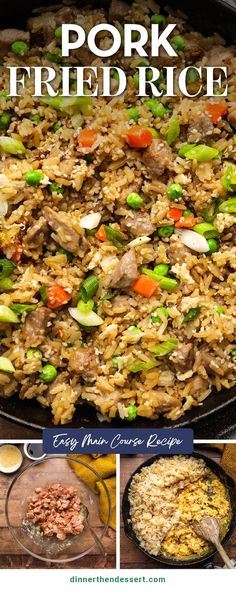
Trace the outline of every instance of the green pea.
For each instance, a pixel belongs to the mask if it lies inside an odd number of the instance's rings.
[[[59,63],[61,60],[61,51],[58,47],[57,52],[55,49],[55,52],[48,52],[47,55],[47,59],[52,62],[57,63]]]
[[[30,170],[25,174],[24,178],[27,184],[31,186],[39,186],[40,182],[43,180],[44,176],[44,174],[39,170]]]
[[[176,36],[172,37],[171,42],[175,47],[178,50],[183,50],[185,46],[185,38],[180,35],[174,35]]]
[[[166,276],[168,273],[169,269],[169,265],[167,264],[161,263],[163,264],[159,264],[154,267],[154,272],[159,275],[164,276]]]
[[[160,24],[165,23],[166,19],[166,17],[164,15],[155,13],[155,14],[152,15],[151,19],[151,23],[154,24]]]
[[[43,355],[42,356],[42,352],[37,348],[32,348],[27,350],[26,357],[29,359],[41,360]]]
[[[139,209],[143,204],[143,200],[141,196],[137,193],[136,192],[132,192],[127,196],[126,201],[127,205],[134,209]]]
[[[133,81],[136,88],[140,87],[139,86],[139,73],[137,72],[135,72],[133,76]]]
[[[40,115],[38,114],[30,114],[29,119],[33,122],[38,123],[36,124],[40,123],[41,119]]]
[[[41,374],[40,372],[39,378],[45,383],[49,383],[55,380],[57,376],[57,370],[54,366],[50,364],[46,364],[42,369]]]
[[[138,39],[140,35],[139,31],[132,31],[131,36],[132,41],[134,41],[138,40]]]
[[[137,64],[137,67],[148,67],[150,64],[148,60],[144,58],[142,61]]]
[[[231,355],[234,359],[236,356],[236,348],[231,351]]]
[[[56,28],[54,34],[57,39],[61,39],[62,35],[62,26],[60,26]]]
[[[183,216],[186,217],[192,214],[192,213],[190,209],[186,209],[183,213]]]
[[[137,415],[137,406],[136,408],[135,404],[130,404],[128,407],[128,412],[127,419],[128,421],[132,421],[136,419]]]
[[[199,79],[199,75],[195,68],[191,67],[190,67],[187,72],[186,75],[186,81],[187,85],[191,84],[195,82]]]
[[[8,129],[9,126],[11,121],[11,114],[9,113],[3,113],[0,117],[0,130],[4,130]]]
[[[154,99],[150,99],[146,101],[146,104],[147,106],[155,117],[163,118],[165,115],[167,111],[163,104],[159,102]]]
[[[0,279],[0,291],[4,291],[3,292],[11,290],[13,287],[13,280],[9,277],[4,278]]]
[[[24,56],[28,54],[29,50],[29,44],[24,41],[16,41],[11,45],[11,49],[13,53],[17,55]]]
[[[159,228],[158,227],[157,232],[158,236],[162,238],[168,238],[173,234],[174,230],[174,226],[163,226]]]
[[[62,247],[58,246],[57,251],[62,254],[66,255],[68,261],[71,262],[73,260],[74,256],[73,254]]]
[[[114,355],[116,356],[113,356],[111,360],[112,362],[112,367],[117,370],[120,370],[121,368],[121,357],[118,355]]]
[[[133,107],[130,108],[126,110],[129,119],[134,121],[137,122],[140,116],[139,111],[137,108]]]
[[[208,247],[209,245],[209,251],[205,253],[208,255],[209,255],[218,251],[219,248],[217,240],[213,239],[215,238],[209,238],[211,239],[207,239]]]
[[[55,182],[53,182],[49,184],[49,191],[52,193],[62,194],[64,191],[64,187],[60,185],[59,185]]]
[[[183,190],[182,186],[178,183],[174,183],[168,186],[167,193],[169,198],[174,201],[178,201],[182,199],[183,194]]]

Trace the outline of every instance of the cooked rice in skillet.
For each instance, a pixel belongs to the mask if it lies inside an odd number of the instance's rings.
[[[13,284],[11,290],[0,291],[0,305],[37,304],[37,309],[19,314],[20,322],[14,324],[2,321],[0,354],[10,360],[15,372],[0,371],[1,396],[8,397],[18,392],[21,400],[36,398],[43,406],[51,407],[54,424],[65,423],[71,420],[77,404],[86,403],[94,405],[100,414],[110,419],[118,415],[123,419],[138,416],[154,419],[162,414],[174,421],[206,398],[212,389],[231,388],[235,383],[235,367],[233,359],[236,319],[235,295],[236,283],[236,214],[218,212],[212,222],[219,232],[218,251],[209,255],[201,254],[183,245],[175,232],[169,237],[159,237],[156,229],[174,224],[168,213],[171,208],[190,209],[196,224],[204,221],[202,214],[214,197],[224,201],[232,197],[231,186],[226,189],[222,182],[225,169],[236,160],[236,115],[235,52],[216,35],[207,38],[189,29],[182,17],[171,15],[165,21],[178,23],[176,32],[184,37],[185,45],[174,62],[180,70],[187,65],[228,65],[227,111],[214,125],[205,104],[223,101],[220,97],[210,100],[202,97],[195,99],[182,98],[177,90],[177,97],[159,99],[167,108],[162,118],[153,116],[146,99],[137,98],[133,75],[140,58],[122,58],[122,50],[117,55],[116,63],[125,69],[128,76],[127,90],[122,97],[94,98],[92,115],[84,117],[53,108],[32,97],[31,81],[20,97],[10,99],[0,95],[0,113],[11,113],[10,126],[0,134],[21,140],[27,149],[23,158],[2,153],[0,176],[2,225],[0,239],[1,257],[17,262],[11,277]],[[20,33],[0,35],[0,48],[4,57],[4,65],[53,65],[49,58],[61,44],[53,32],[63,22],[78,22],[88,31],[95,24],[109,20],[120,27],[115,1],[109,16],[102,10],[80,10],[63,6],[59,11],[34,16],[29,22],[30,35]],[[81,282],[93,272],[100,282],[94,299],[96,312],[103,322],[99,327],[85,329],[70,315],[69,308],[76,308]],[[148,298],[132,290],[132,286],[144,267],[150,269],[162,263],[169,265],[170,278],[178,280],[177,285],[171,292],[161,288]],[[137,107],[139,114],[138,125],[155,129],[161,139],[154,139],[148,150],[129,148],[125,133],[136,124],[126,113],[129,107]],[[102,241],[79,226],[82,218],[93,212],[101,213],[101,223],[123,234],[123,246],[119,248],[110,240]],[[202,162],[179,156],[178,149],[186,142],[193,144],[206,144],[217,149],[222,157]],[[151,16],[159,8],[152,2],[136,3],[121,12],[126,22],[141,23],[149,29]],[[47,288],[63,287],[68,302],[58,307],[50,306],[46,308],[38,291],[43,284]],[[70,57],[70,63],[102,65],[101,59],[81,50]],[[169,148],[165,139],[172,114],[179,116],[180,132]],[[29,38],[30,48],[29,54],[23,57],[11,52],[11,41]],[[172,352],[160,357],[149,350],[170,339],[178,340]],[[43,171],[44,176],[40,186],[31,186],[25,182],[25,174],[31,169]],[[170,200],[166,187],[177,182],[183,187],[183,198],[177,203]],[[143,198],[143,206],[137,211],[126,204],[126,196],[135,191]],[[82,147],[79,142],[81,127],[94,131],[92,147]],[[57,369],[57,378],[49,383],[41,378],[42,367],[48,363]],[[140,235],[152,238],[131,249],[129,243]],[[183,321],[192,308],[201,310],[194,321]],[[40,350],[42,358],[26,355],[32,347]],[[6,69],[2,73],[1,91],[7,91]],[[173,59],[163,55],[159,60],[161,65],[171,64]],[[63,193],[52,191],[51,182],[63,186]],[[128,253],[120,270],[117,265],[125,253]],[[59,247],[70,250],[71,256],[60,251]],[[103,37],[100,41],[103,47],[110,41]],[[155,311],[160,307],[167,308],[168,313]],[[115,63],[112,57],[105,65]],[[59,74],[55,86],[60,87]],[[142,331],[129,330],[134,326]],[[60,212],[59,222],[55,212]]]

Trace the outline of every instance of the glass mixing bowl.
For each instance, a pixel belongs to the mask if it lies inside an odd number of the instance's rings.
[[[8,526],[13,537],[22,548],[31,555],[46,562],[68,562],[81,558],[91,552],[97,544],[89,528],[91,527],[101,542],[109,526],[111,506],[109,492],[104,481],[95,470],[80,459],[56,455],[31,464],[15,477],[10,485],[6,495],[5,512]],[[67,535],[64,541],[58,540],[55,534],[51,537],[37,536],[26,521],[27,499],[32,495],[37,487],[45,488],[58,482],[65,487],[73,487],[77,489],[80,500],[88,508],[88,517],[89,527],[85,524],[83,532],[78,535]],[[103,487],[107,504],[107,520],[104,525],[101,521],[99,515],[99,496],[91,490],[83,480],[75,474],[69,464],[68,460],[73,463],[80,464],[83,468],[83,473],[91,476],[93,474]]]

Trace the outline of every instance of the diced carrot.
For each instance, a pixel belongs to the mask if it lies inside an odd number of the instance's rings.
[[[95,130],[89,129],[82,129],[79,136],[79,145],[82,147],[92,147],[96,139],[97,133]]]
[[[136,280],[132,287],[132,290],[137,293],[147,298],[149,298],[157,292],[159,288],[159,284],[156,281],[149,277],[144,275],[140,275]]]
[[[105,229],[105,226],[102,224],[98,230],[95,234],[95,235],[97,238],[99,240],[104,242],[107,241],[107,237]]]
[[[189,215],[185,217],[182,217],[175,225],[176,228],[192,228],[195,224],[196,226],[196,220],[194,216],[193,215]]]
[[[63,287],[59,285],[55,285],[55,286],[47,288],[46,290],[47,302],[47,306],[51,309],[56,309],[64,304],[68,303],[70,301],[71,297],[71,296]]]
[[[183,211],[181,209],[177,208],[173,208],[169,210],[167,214],[168,216],[169,217],[175,221],[180,221],[178,220],[182,217]]]
[[[19,241],[17,241],[12,244],[12,249],[11,260],[15,263],[19,263],[21,260],[23,252],[23,248],[21,242]]]
[[[222,101],[218,102],[212,102],[206,103],[205,111],[206,109],[206,111],[209,115],[213,124],[217,124],[222,117],[226,114],[228,109],[227,105],[225,101]]]
[[[152,142],[153,138],[153,135],[150,130],[144,127],[137,125],[135,125],[129,129],[125,135],[125,138],[129,146],[129,147],[138,148],[145,148],[149,146]]]

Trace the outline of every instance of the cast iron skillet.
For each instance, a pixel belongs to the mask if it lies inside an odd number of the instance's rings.
[[[125,488],[122,503],[122,513],[123,517],[125,534],[146,556],[167,567],[171,567],[175,568],[179,567],[196,568],[204,567],[211,562],[217,550],[213,548],[211,552],[204,556],[197,558],[185,560],[179,560],[158,555],[157,557],[150,555],[146,550],[142,549],[129,521],[130,517],[130,508],[128,496],[128,493],[133,476],[140,471],[144,466],[148,466],[161,457],[167,457],[162,455],[158,455],[150,458],[141,464],[131,476]],[[202,454],[195,452],[191,455],[199,459],[203,459],[208,467],[212,470],[221,481],[227,489],[230,497],[232,512],[231,522],[228,530],[224,538],[223,543],[227,541],[231,536],[236,525],[236,487],[234,482],[216,462]]]
[[[216,31],[220,34],[230,43],[235,42],[236,18],[236,7],[232,8],[223,0],[200,0],[196,3],[192,3],[188,0],[170,0],[169,4],[183,11],[188,15],[190,24],[196,29],[207,35]],[[231,405],[236,399],[236,386],[229,390],[225,389],[220,392],[212,393],[198,408],[190,410],[185,416],[174,422],[163,419],[151,421],[142,418],[128,424],[130,428],[150,427],[155,428],[189,426],[199,423],[203,418],[210,417],[225,407]],[[16,395],[8,399],[0,398],[0,415],[19,424],[41,430],[45,427],[53,427],[50,411],[41,407],[35,400],[27,400],[24,404]],[[22,3],[17,0],[12,0],[4,2],[1,7],[1,28],[8,27],[25,27],[26,20],[34,7],[51,5],[60,2],[60,0],[26,0]],[[69,425],[71,427],[83,427],[96,428],[98,424],[95,409],[85,405],[79,407]],[[90,0],[89,5],[107,7],[109,4],[109,0]],[[119,419],[114,419],[111,425],[115,427],[127,427],[127,423]],[[87,5],[86,0],[77,1],[78,6]],[[109,427],[109,423],[102,422],[103,427]]]

